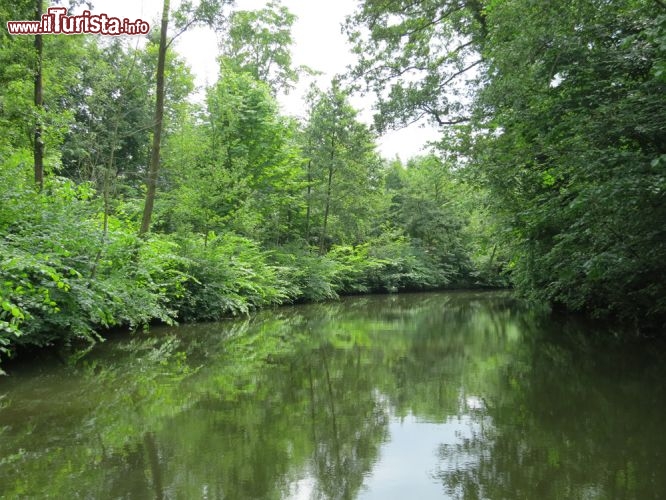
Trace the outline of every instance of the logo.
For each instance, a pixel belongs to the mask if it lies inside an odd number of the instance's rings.
[[[76,15],[67,15],[67,9],[63,7],[49,7],[47,13],[42,15],[41,20],[37,21],[7,21],[7,28],[10,34],[15,35],[60,34],[94,34],[111,36],[130,35],[146,35],[150,30],[149,23],[140,19],[132,21],[126,18],[122,19],[115,17],[110,17],[105,14],[93,14],[88,10],[84,10],[82,14]]]

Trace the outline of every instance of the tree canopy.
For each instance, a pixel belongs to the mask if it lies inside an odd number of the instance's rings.
[[[664,55],[663,35],[666,10],[662,2],[651,0],[587,0],[573,3],[512,0],[480,2],[471,0],[458,2],[365,2],[348,21],[348,31],[361,59],[349,76],[366,81],[366,88],[378,94],[376,123],[382,128],[401,125],[426,116],[442,127],[441,154],[456,154],[468,177],[488,188],[490,205],[501,218],[503,242],[511,248],[510,270],[513,283],[526,294],[571,309],[624,318],[641,327],[662,328],[666,314],[664,283],[666,244],[663,222],[666,218],[663,166],[666,149]]]

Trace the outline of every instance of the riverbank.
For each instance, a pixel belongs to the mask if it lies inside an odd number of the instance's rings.
[[[102,339],[107,330],[121,328],[131,330],[142,329],[155,322],[167,324],[212,321],[245,314],[260,308],[297,302],[313,302],[334,299],[341,295],[488,285],[469,268],[454,268],[435,261],[406,239],[382,240],[355,246],[334,246],[325,255],[294,245],[266,249],[250,239],[231,234],[217,235],[202,238],[155,234],[141,240],[124,226],[109,229],[103,244],[94,246],[82,245],[82,241],[95,241],[96,229],[88,227],[94,234],[71,234],[39,253],[29,253],[18,245],[4,245],[9,256],[0,269],[5,286],[2,302],[3,310],[0,346],[6,359],[27,348],[44,348],[76,342],[93,343]]]

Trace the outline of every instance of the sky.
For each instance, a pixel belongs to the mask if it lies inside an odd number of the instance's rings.
[[[332,77],[345,71],[348,65],[355,63],[345,36],[341,31],[341,24],[346,16],[354,11],[358,0],[282,0],[282,4],[298,17],[291,32],[295,43],[291,49],[294,66],[305,65],[323,73],[319,76],[302,78],[297,87],[287,96],[278,97],[284,114],[302,118],[305,114],[304,95],[312,80],[316,80],[320,88],[326,89]],[[189,30],[178,38],[174,44],[176,51],[187,61],[196,79],[196,85],[201,89],[215,82],[218,75],[218,66],[216,60],[218,53],[218,39],[210,29],[197,28]],[[398,155],[403,161],[418,154],[426,142],[436,140],[439,133],[433,128],[413,125],[405,129],[388,133],[378,140],[379,152],[386,158],[391,159]],[[93,12],[132,20],[141,19],[155,26],[161,16],[162,0],[93,0]],[[360,119],[370,125],[372,121],[372,98],[356,96],[350,101],[360,112]],[[263,0],[236,0],[236,10],[252,10],[262,8],[267,2]],[[177,7],[179,0],[171,0],[172,8]]]

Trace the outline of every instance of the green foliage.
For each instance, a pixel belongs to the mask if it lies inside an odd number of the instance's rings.
[[[357,119],[357,112],[349,103],[348,95],[334,83],[327,93],[314,88],[308,98],[311,107],[302,140],[304,152],[308,159],[305,175],[308,190],[306,195],[307,215],[305,239],[319,247],[319,251],[322,255],[335,244],[359,244],[368,237],[381,209],[381,162],[375,150],[374,136],[368,127]]]
[[[663,2],[648,0],[626,0],[566,2],[537,2],[530,0],[443,2],[365,1],[347,23],[347,31],[360,60],[349,76],[365,79],[367,88],[379,95],[377,125],[381,129],[428,117],[437,125],[448,126],[438,147],[442,155],[458,160],[467,180],[478,186],[479,208],[468,207],[469,222],[463,221],[462,242],[473,265],[466,276],[473,281],[499,285],[508,275],[523,293],[571,309],[632,321],[639,328],[663,329],[666,313],[664,278],[666,256],[663,159],[666,149],[664,130],[664,25],[666,17]],[[444,234],[442,222],[454,227],[462,220],[433,203],[433,196],[400,193],[408,233],[415,237]],[[450,250],[458,246],[450,240],[438,242],[437,247]]]
[[[666,249],[662,220],[666,220],[663,166],[660,159],[666,150],[664,93],[666,88],[657,75],[661,49],[653,34],[659,30],[660,16],[654,17],[654,3],[617,0],[600,7],[596,2],[579,2],[575,7],[552,4],[545,8],[519,0],[497,4],[488,15],[490,29],[486,52],[492,78],[479,97],[478,107],[485,123],[476,143],[477,170],[485,176],[514,237],[515,267],[514,278],[521,288],[535,296],[572,309],[624,318],[642,327],[660,327],[666,317],[666,293],[663,280]]]
[[[470,202],[476,193],[464,185],[459,175],[453,171],[452,163],[432,155],[414,158],[408,162],[404,169],[399,165],[395,166],[392,172],[394,185],[390,190],[392,197],[392,222],[406,233],[436,267],[447,276],[446,282],[451,281],[462,282],[467,279],[472,266],[470,256],[474,242],[466,238],[465,231],[469,224],[469,219],[476,209]]]
[[[336,278],[339,272],[339,267],[333,259],[313,253],[310,249],[293,245],[274,250],[271,257],[279,267],[281,275],[286,283],[290,284],[294,297],[299,300],[312,301],[318,301],[334,299],[338,298],[338,291],[335,286]]]
[[[112,181],[123,180],[115,183],[114,189],[136,193],[142,180],[143,170],[148,160],[148,144],[152,110],[150,76],[145,62],[146,56],[141,51],[125,48],[118,40],[108,45],[101,45],[94,39],[86,39],[83,46],[84,50],[79,63],[79,75],[73,84],[67,88],[66,103],[73,113],[73,120],[61,146],[62,156],[62,166],[60,173],[78,181],[92,181],[101,190],[108,189]]]
[[[375,133],[359,119],[346,90],[334,82],[328,91],[311,90],[307,121],[302,124],[281,115],[275,95],[297,79],[289,51],[293,15],[274,2],[265,9],[257,12],[238,11],[231,15],[220,79],[208,88],[204,104],[186,102],[194,84],[188,67],[172,50],[166,56],[163,148],[150,178],[146,178],[152,128],[158,46],[154,35],[141,51],[116,40],[107,44],[85,36],[47,38],[44,43],[44,105],[38,118],[32,103],[34,48],[29,37],[2,37],[0,55],[0,291],[0,350],[9,356],[20,347],[99,340],[109,328],[143,328],[153,322],[216,320],[267,306],[298,301],[336,299],[340,294],[423,289],[491,281],[477,273],[472,255],[486,255],[471,241],[469,220],[483,221],[461,198],[454,162],[431,157],[416,159],[405,166],[386,166],[376,151]],[[176,27],[186,28],[190,22],[219,24],[226,2],[205,1],[196,9],[187,2],[172,16]],[[35,190],[31,178],[34,129],[37,118],[44,129],[46,177],[43,190]],[[159,190],[151,216],[152,233],[136,236],[144,196]],[[29,18],[33,5],[21,4],[13,8],[0,8],[2,18]]]
[[[345,29],[357,58],[357,63],[348,76],[352,83],[364,82],[363,89],[374,93],[377,98],[375,124],[380,131],[399,126],[404,126],[424,118],[439,126],[464,122],[468,117],[469,100],[465,98],[465,84],[473,81],[475,76],[472,70],[481,63],[477,50],[482,45],[485,26],[484,2],[477,0],[458,1],[450,0],[422,0],[418,2],[407,0],[365,0],[347,21]]]
[[[472,205],[469,212],[469,223],[464,227],[462,238],[469,243],[471,249],[469,255],[471,266],[469,278],[475,285],[505,288],[511,286],[511,263],[512,251],[510,238],[512,234],[505,230],[501,217],[494,213],[492,208],[494,204],[487,190],[474,189],[467,192],[468,201]]]
[[[371,282],[371,276],[375,273],[380,273],[386,263],[370,255],[371,243],[365,243],[357,246],[334,246],[326,257],[336,263],[337,270],[335,281],[338,288],[345,293],[365,293],[373,290],[373,285]]]
[[[186,321],[199,320],[216,320],[232,315],[247,314],[250,310],[291,300],[296,290],[282,276],[279,269],[268,262],[268,254],[260,249],[256,242],[233,234],[227,234],[218,236],[211,235],[206,241],[199,239],[189,239],[181,243],[180,252],[188,257],[184,263],[187,277],[183,284],[183,293],[178,302],[179,317]]]
[[[214,87],[209,90],[206,112],[193,121],[187,119],[181,127],[181,133],[170,138],[166,147],[168,154],[165,167],[172,187],[162,205],[163,228],[182,232],[192,231],[204,235],[210,231],[221,232],[228,230],[265,242],[278,244],[291,237],[292,227],[299,216],[301,201],[298,195],[303,185],[298,179],[303,161],[293,138],[295,132],[293,123],[278,114],[277,104],[264,83],[253,80],[248,74],[235,74],[225,67],[223,76]]]
[[[444,286],[450,282],[450,275],[447,270],[439,266],[424,248],[402,235],[386,232],[370,243],[369,256],[382,264],[369,270],[367,279],[372,290],[394,292],[401,290],[413,290],[434,288]]]
[[[11,36],[4,29],[0,39],[0,140],[0,161],[4,161],[18,150],[33,149],[34,129],[35,123],[40,122],[43,128],[42,138],[45,150],[44,164],[47,172],[55,170],[59,167],[59,147],[73,120],[73,116],[67,97],[68,92],[75,84],[80,73],[78,63],[85,55],[81,36],[43,37],[43,53],[42,76],[44,85],[43,97],[48,106],[36,108],[34,104],[34,76],[36,61],[36,54],[33,36]],[[35,14],[35,2],[15,2],[0,9],[0,23],[5,27],[8,20],[31,19]]]
[[[184,234],[172,237],[157,234],[141,239],[136,236],[134,223],[118,215],[104,214],[104,206],[91,186],[51,176],[40,194],[30,186],[30,171],[20,162],[2,170],[0,225],[2,261],[0,272],[2,347],[5,353],[19,346],[41,346],[80,339],[91,342],[100,339],[101,330],[121,326],[136,328],[157,320],[169,323],[175,320],[215,320],[232,315],[245,314],[256,308],[299,300],[321,300],[335,298],[342,293],[430,288],[449,283],[451,276],[418,243],[399,233],[387,231],[363,244],[354,246],[334,246],[327,255],[318,255],[296,243],[265,250],[255,241],[226,232],[220,235],[211,232],[202,237]]]
[[[92,199],[94,192],[87,184],[76,186],[70,181],[51,176],[43,193],[36,193],[29,185],[29,172],[24,169],[3,170],[3,179],[0,197],[3,206],[11,206],[11,210],[3,211],[0,223],[0,247],[3,257],[0,267],[0,288],[3,311],[0,315],[4,344],[41,346],[78,339],[92,342],[100,338],[98,330],[116,326],[138,327],[156,319],[170,323],[176,314],[168,304],[181,287],[182,277],[171,271],[175,257],[166,246],[157,246],[153,241],[143,242],[136,237],[134,226],[114,217],[107,221],[108,227],[104,232],[98,203]]]
[[[290,48],[292,44],[291,29],[296,17],[278,2],[270,1],[264,9],[253,11],[235,10],[230,17],[230,25],[222,44],[222,62],[237,72],[249,73],[253,79],[266,83],[274,95],[281,91],[287,93],[298,80],[299,72],[302,68],[293,68]]]

